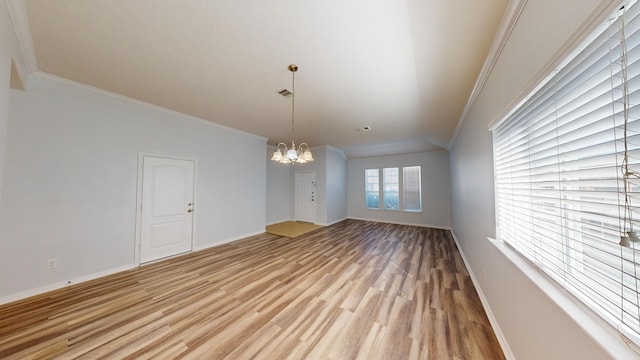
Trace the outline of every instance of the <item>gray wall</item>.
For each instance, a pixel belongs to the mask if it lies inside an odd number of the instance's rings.
[[[347,218],[347,161],[343,152],[327,145],[326,150],[326,175],[327,173],[326,185],[327,189],[326,194],[327,205],[326,206],[327,211],[326,218],[327,224],[332,224],[338,222]]]
[[[0,298],[45,290],[70,280],[84,279],[134,266],[137,176],[139,152],[196,159],[194,230],[194,248],[200,249],[262,232],[265,224],[266,174],[265,153],[266,139],[144,104],[125,100],[68,83],[39,76],[30,78],[28,92],[11,90],[9,104],[8,135],[3,194],[0,212]],[[58,259],[57,269],[46,269],[46,259]],[[229,157],[229,149],[233,149],[233,156]]]
[[[300,171],[316,171],[316,223],[322,225],[329,225],[345,219],[347,215],[346,190],[346,158],[341,150],[328,146],[319,146],[312,149],[314,161],[306,164],[280,164],[267,160],[267,224],[290,220],[295,220],[295,172]],[[274,149],[273,147],[268,147],[268,159],[270,159]],[[283,203],[287,202],[286,211]]]
[[[0,204],[2,201],[4,172],[5,166],[4,166],[7,149],[6,145],[7,141],[8,113],[12,62],[13,60],[19,73],[24,73],[25,69],[22,60],[21,52],[16,40],[14,31],[7,7],[7,2],[0,2]]]
[[[589,327],[578,323],[560,306],[561,300],[548,297],[555,291],[552,286],[543,292],[542,283],[530,280],[541,276],[535,274],[528,276],[496,245],[486,239],[495,236],[494,194],[491,135],[487,125],[506,110],[519,94],[523,94],[540,71],[602,1],[590,0],[539,0],[527,2],[524,10],[477,102],[470,112],[450,151],[453,230],[464,252],[498,327],[513,355],[518,359],[582,359],[637,358],[638,354],[630,351],[616,336],[602,337],[588,333]]]
[[[451,225],[450,214],[450,188],[449,155],[447,151],[438,151],[405,155],[352,159],[348,159],[347,177],[348,217],[350,218],[425,226],[448,229]],[[364,171],[368,168],[376,168],[410,166],[421,165],[422,187],[422,212],[418,213],[365,208],[365,196]]]
[[[315,160],[313,162],[301,165],[295,165],[294,170],[295,171],[315,170],[316,174],[316,190],[315,194],[316,208],[316,224],[327,225],[327,155],[326,146],[323,146],[313,149],[313,155]],[[293,183],[295,184],[295,173],[293,176]],[[292,209],[295,217],[295,205]],[[292,189],[295,195],[295,186]]]
[[[268,225],[285,221],[292,219],[291,204],[291,198],[292,194],[290,190],[292,184],[291,179],[291,165],[280,164],[270,160],[275,149],[271,146],[267,146],[267,173],[266,196],[266,224]]]

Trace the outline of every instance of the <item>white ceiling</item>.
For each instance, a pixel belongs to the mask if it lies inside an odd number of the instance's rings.
[[[38,70],[268,138],[271,144],[290,140],[291,100],[278,94],[281,89],[291,89],[291,74],[286,67],[293,62],[300,67],[296,75],[296,142],[306,141],[312,146],[327,144],[340,148],[351,158],[443,149],[447,147],[470,96],[509,0],[336,0],[314,1],[290,0],[205,0],[171,1],[145,0],[25,0]],[[372,127],[371,131],[360,131],[365,124]]]

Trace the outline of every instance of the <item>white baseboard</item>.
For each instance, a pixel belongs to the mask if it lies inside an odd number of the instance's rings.
[[[335,224],[348,219],[349,218],[345,217],[329,223],[316,222],[314,223],[315,225],[328,226]],[[266,225],[272,225],[276,223],[291,221],[295,222],[297,220],[293,219],[285,219],[287,220],[283,220],[268,224]]]
[[[280,219],[272,221],[266,223],[265,226],[267,226],[280,223],[289,221],[293,221],[293,220],[286,218],[282,218],[284,219]]]
[[[135,268],[139,266],[136,264],[129,264],[126,265],[94,273],[77,277],[64,281],[46,285],[9,295],[0,297],[0,305],[1,305],[38,295],[51,291],[56,290],[75,284],[81,283]],[[255,232],[236,237],[230,238],[218,243],[208,245],[201,247],[194,248],[194,252],[206,249],[234,241],[264,233],[265,232]]]
[[[509,360],[516,360],[501,329],[495,317],[480,285],[474,273],[456,236],[453,230],[450,231],[460,253],[466,268],[470,275],[473,284],[478,294],[486,314],[492,327],[505,356]]]
[[[509,261],[552,302],[560,309],[602,349],[609,354],[611,359],[640,359],[640,348],[632,340],[628,339],[617,329],[601,317],[549,276],[502,241],[487,237],[488,244],[494,247]]]
[[[263,234],[266,232],[264,231],[260,231],[258,232],[249,233],[242,235],[222,240],[222,241],[197,247],[194,247],[193,252],[199,251],[211,248],[217,246],[225,244],[231,242],[258,235]]]
[[[138,265],[132,264],[118,267],[94,273],[77,277],[61,282],[59,282],[42,286],[6,296],[0,297],[0,305],[1,305],[49,292],[80,283],[85,282],[99,278],[135,268]]]
[[[318,223],[318,225],[326,226],[330,226],[343,221],[349,219],[346,217],[339,219],[332,222],[327,223],[327,224],[322,223]]]
[[[446,226],[426,224],[422,223],[400,222],[386,220],[376,219],[359,218],[353,217],[348,217],[347,219],[366,221],[376,222],[381,223],[385,223],[403,225],[423,227],[431,228],[436,229],[447,230],[451,231],[451,227],[446,227]]]
[[[46,285],[5,296],[0,297],[0,305],[1,305],[38,295],[51,291],[56,290],[75,284],[81,283],[135,268],[139,266],[136,264],[129,264],[126,265],[94,273],[77,277],[64,281]],[[221,242],[200,247],[194,248],[192,252],[203,250],[230,242],[253,236],[265,233],[263,232],[255,232],[227,239]]]

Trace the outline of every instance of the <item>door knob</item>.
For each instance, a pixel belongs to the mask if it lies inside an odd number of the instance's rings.
[[[188,209],[187,212],[190,213],[192,212],[192,209]]]

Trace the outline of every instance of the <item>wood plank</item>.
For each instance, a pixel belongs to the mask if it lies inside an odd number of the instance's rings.
[[[271,234],[293,238],[303,235],[307,233],[323,227],[322,225],[316,225],[311,223],[294,221],[287,221],[285,222],[279,223],[266,226],[266,232]]]
[[[151,359],[246,359],[261,358],[294,359],[505,359],[450,232],[444,230],[352,220],[347,220],[294,238],[289,238],[265,233],[209,249],[173,258],[12,303],[0,306],[0,358],[14,359],[89,358]]]

